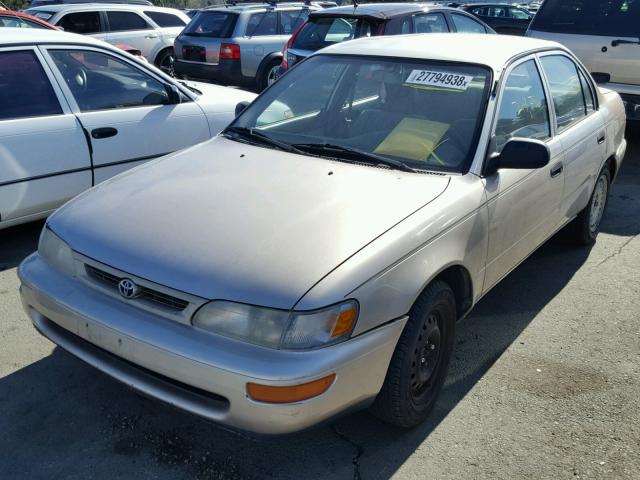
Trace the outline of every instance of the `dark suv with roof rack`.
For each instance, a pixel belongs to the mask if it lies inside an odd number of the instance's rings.
[[[458,9],[435,5],[428,5],[413,3],[380,3],[338,7],[312,12],[304,25],[295,32],[287,43],[283,52],[283,60],[278,72],[279,76],[289,68],[315,51],[333,44],[361,37],[418,33],[458,32],[475,33],[495,33],[490,27],[467,12]]]
[[[322,8],[311,3],[273,2],[216,6],[199,11],[176,39],[174,45],[176,57],[174,67],[177,75],[224,84],[254,88],[259,91],[275,80],[277,70],[282,60],[282,50],[289,37],[307,18],[309,13]]]

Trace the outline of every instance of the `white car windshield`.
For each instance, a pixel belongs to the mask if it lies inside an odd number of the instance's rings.
[[[465,173],[471,163],[484,114],[491,81],[491,73],[487,67],[449,62],[341,55],[319,55],[310,58],[282,77],[237,118],[224,134],[240,141],[252,141],[276,148],[293,147],[294,151],[347,161],[372,163],[410,170],[434,170]]]

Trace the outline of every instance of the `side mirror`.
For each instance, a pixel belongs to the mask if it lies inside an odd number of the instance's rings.
[[[537,169],[548,165],[550,158],[550,153],[546,144],[540,141],[532,139],[516,138],[507,142],[500,153],[493,154],[487,159],[484,172],[486,176],[492,175],[501,169]]]
[[[171,105],[181,103],[182,97],[180,91],[177,86],[170,84],[166,84],[165,87],[168,97],[167,103]]]
[[[235,115],[236,117],[240,115],[248,106],[251,103],[247,101],[242,101],[238,103],[235,108]]]

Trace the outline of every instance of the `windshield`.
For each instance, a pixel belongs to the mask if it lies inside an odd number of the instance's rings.
[[[371,20],[360,18],[350,18],[322,17],[310,19],[295,38],[291,48],[294,48],[315,51],[330,45],[336,43],[361,37],[368,37],[374,35],[376,31],[375,25]]]
[[[42,20],[47,21],[51,19],[53,17],[54,13],[45,11],[28,9],[25,12],[33,16]]]
[[[354,152],[370,157],[389,159],[388,164],[401,162],[407,168],[465,173],[473,156],[488,96],[491,74],[486,67],[447,62],[339,55],[319,55],[309,58],[284,76],[264,93],[233,122],[231,130],[245,129],[259,135],[323,157],[353,160],[360,160]],[[332,146],[324,151],[322,147]]]
[[[199,11],[182,32],[183,35],[208,37],[217,38],[226,38],[231,37],[237,20],[238,15],[234,13],[230,13],[217,11]]]
[[[562,33],[624,37],[640,37],[640,0],[547,0],[534,18],[531,28],[535,30]]]

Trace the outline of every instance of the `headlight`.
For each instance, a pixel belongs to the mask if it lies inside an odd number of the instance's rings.
[[[222,335],[239,339],[262,346],[279,349],[309,349],[332,344],[347,339],[351,333],[358,317],[358,303],[350,299],[349,301],[319,310],[304,312],[292,312],[266,308],[225,301],[213,301],[200,308],[193,318],[192,322],[194,326]]]
[[[71,248],[65,242],[52,232],[46,225],[42,232],[39,240],[38,251],[39,255],[48,263],[55,268],[68,275],[73,276],[75,272],[74,267],[74,262]]]

